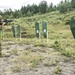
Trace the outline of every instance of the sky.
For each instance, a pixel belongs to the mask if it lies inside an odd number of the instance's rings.
[[[32,5],[33,3],[38,5],[42,0],[0,0],[0,10],[3,11],[5,9],[7,9],[11,8],[12,10],[19,9],[23,6],[25,5],[26,6],[28,4]],[[51,2],[55,5],[56,5],[62,0],[44,0],[47,1],[48,4],[52,3]]]

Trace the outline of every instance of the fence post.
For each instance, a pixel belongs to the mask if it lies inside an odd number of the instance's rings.
[[[2,31],[0,29],[0,39],[2,36]]]
[[[16,37],[15,32],[15,27],[16,26],[12,25],[12,29],[13,37]]]
[[[47,24],[44,20],[42,23],[42,27],[43,33],[44,38],[49,38],[46,36],[48,36],[47,32],[48,34],[47,29]]]
[[[40,37],[39,33],[40,35],[39,24],[36,20],[35,25],[35,29],[37,39],[38,38]]]
[[[17,27],[17,34],[18,38],[21,38],[21,26],[19,24]]]
[[[72,34],[75,40],[75,20],[73,16],[70,21],[70,26]]]
[[[2,38],[3,40],[4,36],[4,31],[2,25],[0,25],[0,38]]]
[[[21,26],[19,24],[17,27],[17,36],[21,41]]]
[[[1,49],[2,51],[1,45],[1,41],[0,43],[0,56],[2,56],[2,54]]]

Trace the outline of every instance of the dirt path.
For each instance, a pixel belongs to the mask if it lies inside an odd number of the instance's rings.
[[[61,55],[61,53],[57,51],[52,48],[44,47],[35,47],[35,46],[31,44],[29,45],[21,44],[17,44],[13,42],[11,44],[11,41],[7,41],[9,42],[2,42],[2,51],[3,57],[0,58],[0,75],[75,75],[75,63],[73,59],[72,58]]]

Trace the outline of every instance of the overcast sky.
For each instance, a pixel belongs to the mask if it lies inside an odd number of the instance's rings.
[[[41,0],[0,0],[0,10],[3,11],[4,9],[8,9],[11,8],[12,10],[16,9],[20,9],[22,5],[23,6],[28,4],[32,5],[30,4],[36,3],[34,4],[38,4],[41,3],[39,2],[43,0]],[[48,4],[52,3],[51,2],[55,5],[56,5],[62,0],[44,0],[47,1]]]

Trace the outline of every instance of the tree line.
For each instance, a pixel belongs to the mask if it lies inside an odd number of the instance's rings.
[[[74,10],[75,8],[75,0],[70,0],[72,1],[67,0],[59,2],[59,4],[57,5],[53,5],[53,3],[51,3],[48,5],[47,1],[44,0],[42,1],[37,5],[35,4],[30,5],[29,3],[27,6],[22,6],[21,9],[12,11],[11,7],[10,9],[4,9],[4,11],[1,11],[0,9],[0,15],[2,15],[4,19],[5,18],[17,18],[24,17],[28,16],[28,17],[32,16],[36,14],[44,14],[49,12],[56,11],[58,10],[60,13],[64,13],[68,11]]]

